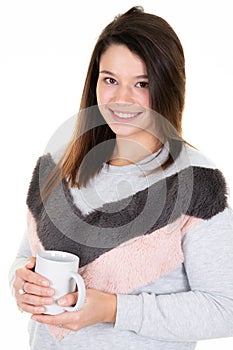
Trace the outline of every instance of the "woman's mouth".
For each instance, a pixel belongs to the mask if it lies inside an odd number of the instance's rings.
[[[142,112],[132,112],[114,111],[110,109],[113,119],[117,121],[118,122],[127,122],[135,120],[136,118],[142,114]]]

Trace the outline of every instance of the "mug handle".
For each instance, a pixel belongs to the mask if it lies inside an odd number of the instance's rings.
[[[73,272],[70,272],[70,277],[74,279],[77,285],[78,289],[78,299],[76,304],[72,307],[64,307],[64,310],[67,311],[71,312],[73,311],[77,311],[83,307],[86,295],[86,290],[83,278],[77,273]]]

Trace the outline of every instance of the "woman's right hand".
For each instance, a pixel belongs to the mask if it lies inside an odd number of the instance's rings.
[[[49,287],[49,281],[42,276],[32,271],[35,266],[36,261],[36,257],[32,257],[27,260],[26,264],[22,267],[17,269],[15,273],[15,279],[13,285],[16,300],[19,310],[27,312],[33,314],[40,314],[45,312],[45,305],[50,305],[55,301],[53,300],[54,290]]]

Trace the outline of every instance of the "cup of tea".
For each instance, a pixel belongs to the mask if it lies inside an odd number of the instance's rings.
[[[50,287],[55,290],[54,299],[54,303],[51,305],[46,305],[46,311],[43,313],[53,315],[61,313],[65,311],[73,312],[81,309],[84,303],[86,294],[86,290],[83,278],[81,276],[78,272],[79,264],[79,257],[73,254],[66,252],[60,251],[46,250],[38,253],[36,261],[35,272],[43,276],[48,279],[50,283]],[[78,299],[75,305],[71,307],[63,307],[57,304],[57,300],[61,297],[65,295],[76,291],[78,289]]]

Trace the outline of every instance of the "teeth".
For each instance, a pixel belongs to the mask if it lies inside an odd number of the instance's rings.
[[[137,115],[139,113],[133,113],[135,114],[130,113],[126,113],[114,112],[114,113],[117,117],[125,119],[130,118],[131,118]]]

